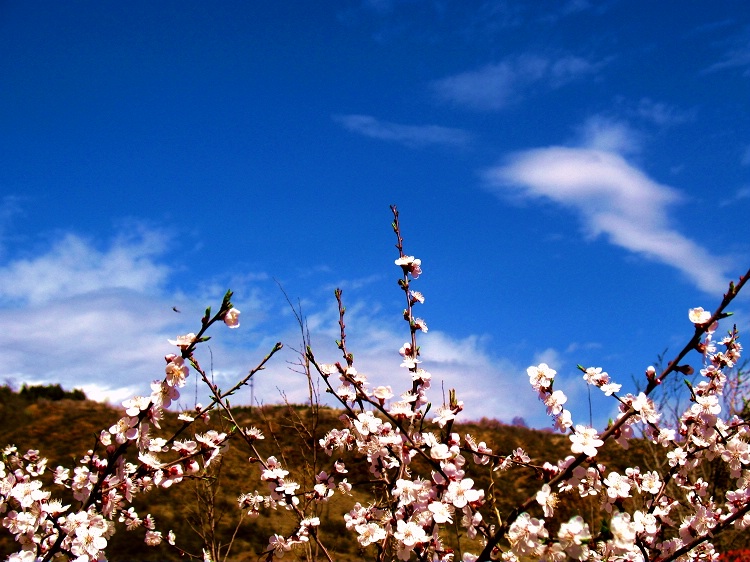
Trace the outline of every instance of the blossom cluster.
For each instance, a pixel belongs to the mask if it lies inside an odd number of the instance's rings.
[[[535,468],[546,476],[538,491],[504,521],[485,522],[488,498],[466,473],[468,460],[500,470],[515,466],[531,466],[531,460],[521,448],[507,455],[495,455],[485,443],[478,443],[468,434],[463,440],[451,430],[454,418],[464,407],[452,393],[450,402],[439,407],[430,421],[438,427],[436,432],[423,430],[431,376],[423,368],[416,333],[428,331],[426,322],[414,314],[414,307],[424,302],[424,295],[413,290],[412,282],[423,273],[421,260],[403,253],[396,214],[399,257],[395,263],[403,270],[399,285],[406,295],[405,318],[411,338],[400,347],[401,366],[410,373],[412,386],[397,398],[391,386],[371,386],[366,375],[355,368],[352,355],[346,349],[342,306],[338,292],[343,360],[334,364],[318,364],[309,350],[308,357],[344,408],[341,427],[329,431],[319,444],[331,458],[352,450],[367,462],[377,500],[367,505],[357,502],[345,517],[346,527],[355,532],[362,549],[375,545],[380,558],[450,560],[456,554],[447,541],[449,527],[461,525],[469,538],[478,538],[484,549],[475,555],[463,551],[464,560],[518,560],[530,557],[545,560],[651,560],[661,556],[697,558],[713,551],[706,535],[731,526],[745,528],[749,520],[747,423],[739,418],[719,422],[722,369],[735,365],[741,350],[736,331],[714,345],[716,326],[712,313],[692,309],[688,317],[704,340],[690,342],[686,351],[699,350],[705,358],[704,381],[693,387],[693,403],[677,429],[660,424],[660,413],[649,395],[669,372],[687,369],[676,365],[657,376],[653,366],[645,370],[650,387],[642,393],[620,395],[621,387],[600,367],[581,368],[584,381],[620,403],[620,414],[604,432],[573,421],[564,392],[554,389],[555,370],[545,363],[528,369],[529,379],[558,430],[569,435],[571,456]],[[666,469],[660,472],[634,466],[618,472],[595,461],[599,450],[610,439],[626,449],[638,435],[665,449]],[[536,506],[547,519],[553,519],[562,495],[598,498],[608,533],[592,533],[593,523],[579,515],[555,525],[553,535],[544,519],[529,514]],[[698,465],[718,459],[728,463],[737,488],[727,491],[725,500],[706,498],[705,482],[693,476]],[[332,494],[339,472],[326,474]]]
[[[177,485],[213,466],[232,439],[241,439],[250,451],[248,474],[257,470],[258,480],[236,499],[242,514],[252,520],[267,512],[280,509],[290,527],[273,529],[264,553],[266,560],[315,551],[330,562],[334,557],[326,547],[320,515],[334,496],[348,503],[343,523],[363,552],[377,560],[472,561],[684,561],[716,559],[711,538],[730,528],[750,528],[750,425],[739,415],[723,415],[722,397],[730,371],[737,366],[742,349],[736,327],[718,337],[719,322],[729,315],[723,311],[750,277],[750,271],[726,295],[714,313],[696,307],[687,314],[695,335],[661,373],[652,366],[645,369],[646,389],[628,394],[602,367],[580,367],[584,381],[618,404],[618,415],[601,431],[573,419],[565,393],[554,388],[557,372],[545,363],[527,368],[530,383],[570,450],[563,458],[533,459],[520,447],[502,455],[471,435],[460,436],[453,424],[465,407],[453,391],[434,411],[430,399],[432,375],[425,369],[418,340],[428,331],[427,323],[416,311],[426,299],[413,285],[423,273],[421,260],[404,252],[397,210],[393,207],[400,289],[404,297],[403,317],[409,334],[393,359],[400,362],[403,391],[373,381],[355,366],[354,356],[347,347],[342,292],[338,290],[340,360],[329,363],[319,362],[309,345],[303,352],[304,363],[342,407],[338,425],[313,442],[317,464],[310,476],[295,473],[276,455],[262,454],[258,447],[265,435],[258,428],[237,423],[227,398],[257,373],[279,348],[280,344],[232,389],[223,393],[202,370],[194,354],[212,324],[223,321],[230,329],[240,325],[229,291],[215,316],[207,309],[199,331],[170,340],[177,352],[166,356],[164,377],[152,384],[150,396],[137,396],[123,402],[123,416],[99,434],[97,444],[72,468],[50,468],[37,451],[19,452],[13,445],[5,448],[0,466],[0,510],[3,527],[14,536],[19,548],[8,561],[104,560],[108,541],[119,527],[142,531],[147,545],[176,544],[174,533],[159,531],[152,515],[137,513],[132,504],[133,497]],[[692,371],[682,360],[693,351],[703,357],[698,380],[690,385],[690,404],[674,426],[666,423],[651,395],[667,377]],[[491,492],[478,487],[472,471],[485,470],[490,475],[511,470],[533,471],[539,486],[513,511],[499,512]],[[212,404],[180,415],[183,426],[176,434],[160,436],[163,410],[177,402],[191,372],[202,379],[212,394]],[[655,467],[608,468],[599,452],[607,443],[627,449],[635,439],[649,443],[663,462]],[[218,408],[234,427],[229,433],[194,428]],[[731,480],[726,490],[711,487],[702,470],[720,464]],[[560,521],[562,500],[570,504],[597,503],[596,514],[579,512]],[[367,474],[366,502],[350,480],[354,462]],[[48,485],[49,478],[60,492],[56,497]],[[63,495],[74,500],[64,505]]]
[[[697,326],[696,335],[684,351],[697,350],[703,354],[702,379],[691,388],[691,406],[683,413],[676,428],[660,425],[662,415],[648,394],[672,371],[689,372],[690,367],[678,365],[676,360],[657,378],[654,366],[646,368],[646,378],[650,383],[646,392],[617,396],[622,386],[611,382],[609,375],[600,368],[582,368],[584,379],[618,401],[620,414],[602,435],[588,426],[573,423],[564,412],[550,404],[564,404],[567,399],[560,391],[552,391],[555,372],[544,363],[528,369],[530,382],[548,408],[558,430],[570,430],[571,454],[549,470],[552,477],[534,497],[547,518],[553,516],[559,494],[576,494],[581,498],[598,497],[602,512],[610,514],[609,525],[611,539],[596,540],[587,524],[578,516],[560,525],[556,540],[547,530],[544,519],[537,519],[524,512],[510,524],[506,536],[512,549],[502,557],[506,560],[516,560],[526,555],[548,560],[632,560],[697,559],[718,556],[708,539],[727,527],[750,528],[750,424],[737,415],[722,419],[721,395],[727,379],[725,370],[736,365],[742,348],[735,328],[717,341],[718,323],[710,312],[697,308],[689,311],[689,319]],[[625,449],[637,434],[665,451],[665,469],[662,473],[633,466],[621,473],[607,468],[594,459],[605,440],[612,439]],[[721,497],[708,493],[708,482],[700,476],[702,466],[723,463],[735,484]]]
[[[239,313],[230,302],[231,292],[227,292],[219,312],[212,317],[207,313],[200,333],[181,336],[169,341],[180,349],[180,354],[167,354],[164,378],[152,383],[150,396],[137,396],[122,402],[124,415],[111,426],[100,432],[95,448],[88,451],[72,470],[61,466],[51,471],[46,459],[33,449],[21,454],[14,445],[3,449],[0,464],[0,512],[6,514],[1,523],[14,537],[20,549],[7,558],[11,562],[59,559],[82,561],[105,560],[105,549],[118,524],[130,531],[143,529],[145,544],[153,546],[160,544],[166,539],[173,544],[174,536],[171,531],[165,536],[157,529],[154,517],[149,514],[139,515],[131,504],[134,497],[158,488],[167,488],[203,471],[215,461],[227,445],[228,435],[211,429],[203,433],[195,432],[192,439],[177,439],[177,435],[166,438],[153,435],[159,430],[163,411],[179,398],[189,372],[188,362],[198,368],[192,354],[196,344],[204,340],[202,334],[213,323],[222,320],[231,328],[239,325]],[[207,413],[198,405],[195,414],[182,414],[183,426],[181,432],[191,426],[196,419],[206,419]],[[50,479],[60,496],[56,498],[46,487]],[[65,504],[59,497],[72,496],[74,502]]]

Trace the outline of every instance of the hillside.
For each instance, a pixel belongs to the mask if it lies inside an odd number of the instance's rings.
[[[256,560],[266,548],[269,534],[293,531],[293,525],[285,512],[271,512],[255,519],[245,517],[237,528],[241,513],[236,500],[240,494],[256,490],[265,493],[257,465],[248,461],[250,452],[243,442],[238,441],[227,450],[210,479],[197,480],[153,491],[133,503],[141,516],[150,513],[155,517],[158,530],[175,530],[178,545],[193,554],[200,554],[203,544],[197,529],[217,543],[227,544],[236,530],[231,560]],[[62,465],[72,469],[77,458],[94,445],[99,431],[112,425],[122,413],[107,405],[71,397],[53,400],[47,397],[23,395],[2,387],[0,391],[0,446],[13,443],[21,451],[36,449],[49,459],[51,468]],[[291,472],[291,476],[305,489],[319,470],[331,467],[329,457],[316,458],[312,444],[338,423],[339,411],[326,408],[319,409],[316,426],[312,409],[302,406],[269,406],[261,408],[237,408],[236,414],[240,424],[259,427],[267,438],[258,444],[263,456],[277,455]],[[568,454],[569,442],[565,436],[483,420],[475,423],[456,425],[453,430],[462,435],[469,433],[479,441],[484,441],[497,453],[508,453],[521,446],[536,463],[563,458]],[[369,486],[365,463],[347,463],[349,482],[354,483],[353,498],[337,495],[320,509],[320,533],[339,560],[363,560],[354,534],[345,529],[343,515],[358,500],[368,502],[362,490]],[[476,467],[470,461],[466,466],[478,485],[494,496],[499,513],[503,515],[539,489],[540,481],[534,470],[524,468],[494,473],[485,467]],[[164,543],[157,547],[147,547],[143,542],[143,531],[118,529],[107,551],[111,561],[180,560],[178,552]],[[627,452],[614,445],[603,449],[600,454],[615,468],[638,464],[645,469],[648,465],[646,449],[637,443]],[[3,528],[0,532],[0,554],[4,556],[16,550],[12,538]],[[228,426],[216,413],[208,424],[196,430],[202,432],[211,428],[226,432]],[[165,431],[180,426],[175,413],[167,412],[161,424]],[[572,511],[570,503],[564,495],[558,507],[564,519]],[[598,517],[598,502],[594,498],[586,508],[593,521]],[[581,510],[580,497],[575,508]]]

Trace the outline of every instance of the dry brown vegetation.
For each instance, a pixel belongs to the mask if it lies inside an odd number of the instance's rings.
[[[166,489],[157,489],[133,502],[141,516],[151,512],[160,531],[175,530],[178,545],[191,554],[199,556],[205,543],[212,543],[226,555],[226,546],[233,540],[228,560],[257,560],[267,547],[269,534],[293,531],[294,523],[284,511],[269,511],[255,519],[243,517],[236,500],[241,493],[253,491],[264,484],[258,480],[259,466],[249,460],[249,452],[243,442],[237,440],[229,447],[220,463],[204,478]],[[122,414],[116,408],[87,400],[62,399],[58,400],[19,394],[6,387],[0,387],[0,444],[15,444],[20,451],[35,449],[48,458],[51,469],[59,465],[73,469],[78,458],[95,445],[99,432],[111,426]],[[263,454],[280,456],[294,479],[309,490],[317,470],[328,467],[331,459],[316,457],[314,443],[339,422],[340,411],[323,407],[314,410],[306,406],[277,405],[252,408],[235,408],[235,416],[240,424],[259,427],[267,438],[258,445]],[[521,446],[537,464],[550,459],[561,459],[569,454],[569,440],[564,436],[484,419],[478,422],[455,425],[453,430],[461,435],[469,433],[478,441],[485,441],[496,454],[508,454]],[[371,559],[359,551],[355,533],[346,530],[343,515],[357,501],[367,502],[373,496],[365,492],[371,488],[366,462],[347,462],[349,482],[354,483],[353,498],[338,494],[320,506],[321,536],[337,560]],[[501,517],[538,490],[541,479],[540,472],[522,466],[501,473],[468,462],[467,467],[478,488],[484,488],[494,499],[496,508]],[[107,552],[111,561],[184,560],[177,550],[164,543],[157,547],[147,547],[143,542],[143,530],[127,531],[121,527],[111,540]],[[649,449],[637,439],[627,452],[611,442],[600,451],[600,458],[613,470],[638,465],[649,469]],[[590,505],[582,506],[580,497],[574,505],[563,495],[558,507],[561,521],[577,513],[600,525],[599,499],[591,498]],[[0,554],[6,556],[19,547],[3,529],[0,533]],[[232,430],[217,412],[207,425],[195,429],[200,432],[211,428],[227,432]],[[181,426],[175,413],[167,411],[161,424],[166,433]],[[724,547],[745,548],[747,540],[735,535]]]

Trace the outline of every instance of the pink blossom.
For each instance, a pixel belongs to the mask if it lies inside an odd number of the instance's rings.
[[[572,443],[571,450],[575,455],[583,453],[590,457],[596,456],[597,452],[597,448],[602,446],[605,443],[599,438],[595,429],[581,425],[576,425],[574,433],[568,436]]]
[[[107,545],[107,539],[102,535],[104,530],[101,526],[95,525],[88,524],[79,526],[75,530],[75,536],[72,541],[70,549],[72,554],[76,556],[85,556],[91,559],[98,559],[101,551],[105,549]]]
[[[557,390],[546,396],[544,402],[547,407],[547,411],[548,415],[556,416],[562,413],[563,409],[562,405],[567,402],[567,398],[563,391]]]
[[[396,260],[395,259],[395,264],[401,266],[405,274],[410,274],[415,280],[420,276],[422,272],[421,267],[421,260],[417,259],[412,256],[404,256]]]
[[[20,504],[22,508],[27,508],[31,507],[33,503],[50,498],[50,492],[41,491],[42,483],[43,482],[36,480],[28,482],[18,482],[12,489],[10,495],[16,499]]]
[[[433,520],[438,524],[449,523],[453,522],[452,518],[453,510],[452,506],[438,501],[433,501],[428,506],[429,511],[432,513]]]
[[[182,357],[177,355],[170,355],[164,358],[170,360],[165,368],[167,384],[173,387],[183,387],[186,381],[185,380],[189,374],[189,369]]]
[[[556,374],[556,370],[551,369],[546,363],[542,363],[537,366],[532,366],[527,368],[527,372],[532,386],[535,390],[545,390],[551,387],[552,382]]]
[[[556,494],[552,493],[549,484],[544,484],[540,490],[536,493],[536,500],[542,507],[546,518],[547,517],[552,517],[556,506],[558,502],[558,498]]]
[[[373,395],[381,401],[383,402],[392,398],[394,395],[393,391],[390,385],[388,386],[380,386],[376,387],[373,391]]]
[[[611,472],[604,480],[604,484],[607,488],[607,495],[614,500],[620,498],[630,497],[631,483],[628,478],[623,476],[616,472]]]
[[[456,416],[452,409],[446,406],[439,406],[436,413],[437,414],[433,421],[438,424],[441,428],[445,426],[448,422],[454,420]]]
[[[162,534],[160,531],[148,530],[146,533],[144,541],[148,546],[157,546],[162,543],[163,537],[162,539]]]
[[[546,538],[548,533],[544,526],[544,520],[533,518],[527,513],[521,513],[511,525],[508,532],[507,537],[514,552],[523,556],[531,556],[540,545],[539,539]]]
[[[292,545],[283,535],[275,534],[269,538],[269,547],[273,552],[275,556],[279,558],[283,557],[284,553],[290,551],[292,547]]]
[[[226,325],[231,329],[238,328],[240,324],[239,321],[240,311],[235,308],[230,308],[224,316],[223,320]]]
[[[632,399],[631,405],[636,412],[638,412],[640,419],[642,419],[648,423],[656,423],[661,416],[656,407],[651,399],[647,397],[645,393],[641,392],[638,396]],[[629,398],[633,397],[629,394]]]
[[[118,444],[124,443],[129,440],[135,439],[138,435],[138,417],[124,416],[114,425],[109,428],[109,433],[114,436]]]
[[[560,413],[554,420],[554,427],[559,431],[563,433],[567,432],[567,430],[573,426],[572,417],[570,411],[563,409]]]
[[[383,540],[388,536],[384,528],[375,522],[370,522],[359,525],[355,525],[355,529],[358,534],[358,541],[363,548]]]
[[[690,308],[688,312],[689,319],[692,323],[700,325],[705,323],[709,321],[712,315],[710,311],[705,311],[702,307]]]
[[[606,372],[602,372],[601,366],[596,368],[590,367],[586,369],[586,370],[583,376],[584,380],[591,385],[600,386],[609,382],[609,376]]]
[[[622,385],[615,383],[607,383],[609,384],[604,384],[600,387],[606,396],[610,396],[620,391]]]
[[[274,456],[272,456],[267,459],[266,464],[266,469],[262,472],[261,476],[261,480],[275,480],[283,478],[290,473],[283,469],[280,464]]]
[[[566,523],[562,523],[558,533],[558,537],[561,546],[571,558],[582,560],[585,556],[588,547],[583,543],[590,541],[591,537],[590,529],[581,516],[575,516]]]
[[[406,522],[402,520],[397,520],[397,529],[394,533],[394,537],[407,547],[413,547],[419,544],[427,542],[428,538],[423,528],[417,523],[412,521]]]
[[[358,414],[356,419],[353,422],[354,426],[361,435],[365,436],[376,433],[378,432],[379,428],[383,423],[381,419],[375,417],[371,410],[363,413]]]
[[[450,501],[455,507],[460,509],[464,507],[469,503],[477,501],[483,497],[483,493],[478,490],[473,489],[474,481],[470,478],[462,479],[464,480],[451,482],[446,493],[446,500]]]
[[[400,349],[399,352],[403,357],[403,361],[400,366],[402,367],[406,367],[410,369],[415,369],[417,365],[421,362],[417,357],[419,353],[411,347],[411,343],[406,342]]]
[[[636,529],[629,514],[619,512],[612,516],[610,523],[610,527],[613,537],[613,546],[618,553],[626,553],[632,551],[635,542],[636,534]]]
[[[167,340],[172,345],[177,346],[184,350],[188,348],[195,340],[196,336],[194,333],[187,333],[189,334],[177,336],[175,340]]]
[[[642,475],[640,487],[643,491],[654,495],[658,493],[661,487],[661,480],[658,473],[655,471],[649,471]]]

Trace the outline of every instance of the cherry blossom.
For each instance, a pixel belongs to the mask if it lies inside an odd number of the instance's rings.
[[[578,454],[583,453],[590,457],[596,456],[597,452],[597,448],[602,446],[604,442],[598,438],[598,434],[594,428],[588,427],[581,425],[575,425],[575,432],[569,436],[572,443],[571,450],[574,454]]]
[[[383,402],[392,398],[394,395],[393,391],[390,385],[386,386],[380,386],[376,387],[373,391],[373,395],[379,400]]]
[[[561,390],[557,390],[546,396],[543,403],[547,406],[547,411],[548,415],[556,416],[562,413],[563,409],[563,404],[567,403],[567,397]]]
[[[172,345],[177,346],[184,350],[194,343],[196,338],[196,334],[192,333],[187,334],[178,336],[173,340],[167,340]]]
[[[690,309],[688,313],[689,319],[692,323],[697,324],[704,324],[708,322],[712,316],[711,312],[705,310],[701,307],[696,307]]]
[[[177,355],[172,354],[166,356],[167,364],[165,369],[166,375],[166,382],[169,386],[182,388],[186,383],[186,379],[189,374],[189,370],[183,358]]]
[[[545,390],[551,387],[552,383],[557,372],[549,367],[546,363],[542,363],[535,367],[533,365],[526,370],[532,386],[535,390]]]
[[[387,536],[386,530],[378,524],[374,522],[370,522],[360,525],[356,525],[355,529],[358,535],[357,539],[362,547],[366,547],[370,545],[384,540]]]
[[[418,303],[419,303],[423,304],[425,300],[423,295],[421,292],[412,290],[409,294],[410,294],[411,303],[412,305]]]
[[[544,520],[533,518],[527,513],[521,513],[511,525],[508,531],[507,536],[513,550],[517,555],[526,556],[532,555],[540,546],[539,540],[547,537],[548,533],[544,526]]]
[[[422,362],[418,358],[418,352],[411,347],[411,343],[407,342],[400,348],[399,353],[403,356],[403,361],[400,366],[405,367],[411,369],[416,369],[417,365]]]
[[[224,323],[231,329],[235,329],[239,327],[240,323],[239,322],[240,311],[235,308],[230,308],[225,314],[223,318]]]
[[[554,509],[558,502],[558,498],[556,494],[552,492],[550,487],[548,484],[544,484],[540,490],[536,493],[536,500],[542,507],[546,518],[547,517],[552,517],[554,513]]]
[[[407,522],[403,520],[397,520],[397,530],[392,535],[406,547],[414,547],[415,545],[427,542],[428,538],[422,526],[412,521]]]
[[[588,525],[581,516],[575,516],[567,522],[561,523],[558,533],[559,544],[571,558],[581,560],[585,559],[588,553],[588,547],[585,543],[591,539],[591,533]]]
[[[395,259],[395,264],[401,266],[405,274],[410,274],[415,280],[420,276],[422,272],[421,267],[421,260],[417,259],[412,256],[404,256],[396,260]]]
[[[483,496],[483,491],[473,489],[474,481],[470,478],[462,479],[464,480],[451,482],[446,493],[446,499],[451,502],[453,506],[460,509],[464,507],[469,503],[480,500]]]

